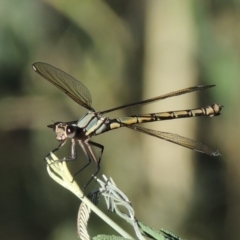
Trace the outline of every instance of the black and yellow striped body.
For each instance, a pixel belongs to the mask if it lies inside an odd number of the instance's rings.
[[[99,113],[94,112],[90,112],[78,121],[77,120],[76,126],[85,130],[85,135],[90,137],[94,135],[98,135],[111,130],[126,126],[143,123],[158,121],[186,118],[201,116],[206,116],[213,117],[219,115],[222,107],[217,104],[213,104],[213,105],[201,108],[192,109],[186,110],[173,111],[156,113],[145,114],[119,118],[111,119],[104,117]]]

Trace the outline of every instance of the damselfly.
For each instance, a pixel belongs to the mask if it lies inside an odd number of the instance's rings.
[[[47,127],[54,129],[56,135],[56,139],[60,141],[60,145],[51,152],[55,152],[61,148],[70,138],[72,142],[71,151],[71,156],[67,158],[63,158],[62,161],[70,161],[76,159],[76,143],[77,141],[89,161],[78,173],[87,167],[93,159],[96,165],[96,170],[92,177],[86,185],[91,181],[94,176],[99,172],[101,158],[104,150],[104,146],[98,143],[91,141],[91,137],[101,134],[107,131],[124,127],[144,133],[191,149],[200,152],[213,156],[218,156],[220,155],[219,151],[214,150],[199,142],[171,133],[159,131],[141,127],[135,124],[150,122],[192,117],[199,116],[207,116],[211,117],[219,115],[221,110],[222,106],[218,104],[212,104],[212,105],[200,108],[186,110],[155,113],[130,116],[130,117],[117,118],[111,119],[102,115],[117,110],[130,107],[134,107],[154,102],[160,100],[196,91],[204,90],[212,87],[216,85],[202,85],[183,89],[153,98],[138,102],[124,105],[99,112],[95,111],[91,105],[92,101],[91,94],[85,85],[63,71],[50,65],[45,63],[38,62],[33,64],[33,69],[39,74],[61,90],[80,105],[89,110],[89,112],[77,121],[65,122],[57,122]],[[96,157],[92,149],[93,145],[101,150],[99,157]]]

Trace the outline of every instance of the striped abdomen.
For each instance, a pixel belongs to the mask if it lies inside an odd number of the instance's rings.
[[[201,116],[206,116],[213,117],[219,115],[221,110],[222,106],[218,104],[213,104],[213,105],[201,108],[186,110],[175,111],[165,112],[156,113],[146,114],[135,116],[119,118],[110,120],[109,126],[109,130],[121,127],[125,125],[129,125],[142,123],[167,120],[182,118],[187,118]]]

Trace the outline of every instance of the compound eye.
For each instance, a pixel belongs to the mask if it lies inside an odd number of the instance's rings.
[[[76,132],[76,128],[73,126],[68,126],[66,129],[66,133],[68,138],[72,138],[75,137]]]

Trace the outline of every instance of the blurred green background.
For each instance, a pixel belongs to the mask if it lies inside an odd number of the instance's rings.
[[[100,111],[124,104],[156,96],[187,87],[204,84],[216,84],[216,87],[203,92],[189,94],[139,108],[110,113],[109,117],[117,117],[143,113],[185,109],[203,106],[216,102],[225,106],[220,117],[212,118],[196,118],[154,123],[146,126],[153,129],[175,133],[201,141],[212,147],[220,150],[223,156],[216,158],[207,156],[149,136],[126,129],[112,131],[96,137],[92,140],[105,146],[100,173],[112,177],[122,191],[127,194],[135,209],[137,218],[146,224],[158,229],[165,228],[183,238],[193,240],[240,239],[240,172],[239,157],[240,113],[238,105],[240,100],[240,2],[236,0],[222,1],[192,1],[188,0],[176,1],[149,0],[136,1],[118,0],[112,1],[48,0],[42,1],[20,0],[1,0],[0,15],[0,181],[1,186],[0,211],[0,239],[44,239],[48,240],[77,239],[76,222],[79,200],[73,195],[52,181],[47,174],[44,156],[58,145],[54,133],[45,127],[53,121],[69,121],[79,119],[86,111],[33,71],[31,65],[38,61],[47,62],[63,70],[84,83],[91,91],[94,108]],[[101,234],[117,234],[93,214],[89,223],[90,236]],[[76,178],[82,187],[94,169],[93,165]],[[86,161],[79,148],[79,161],[69,163],[73,171],[79,169]],[[59,157],[68,155],[70,151],[70,143],[58,153]],[[126,224],[110,214],[124,228],[130,229]],[[94,188],[94,182],[87,190]]]

